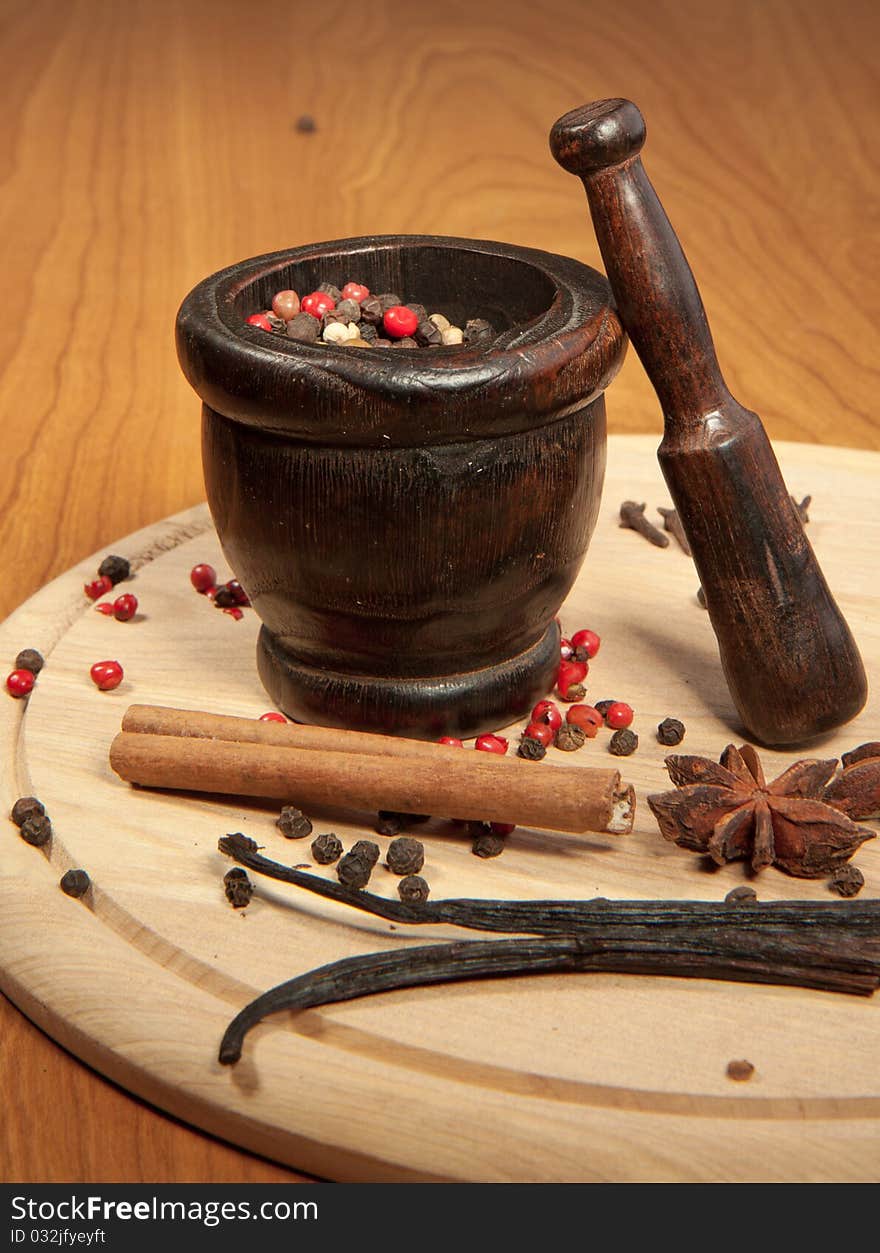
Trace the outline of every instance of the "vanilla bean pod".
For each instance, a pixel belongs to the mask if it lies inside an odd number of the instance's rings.
[[[856,973],[820,965],[799,965],[796,954],[781,963],[774,952],[770,961],[750,935],[740,936],[740,944],[727,953],[696,951],[694,940],[658,947],[656,941],[617,936],[589,938],[582,935],[484,941],[460,941],[376,953],[341,959],[280,984],[252,1001],[229,1023],[220,1045],[219,1062],[231,1065],[240,1059],[245,1034],[270,1014],[287,1010],[300,1010],[409,987],[486,978],[571,971],[584,972],[649,974],[803,986],[822,990],[871,995],[880,980],[880,964],[875,962],[873,973]]]
[[[310,873],[293,869],[260,855],[254,840],[236,833],[219,839],[219,850],[254,871],[394,922],[412,924],[451,924],[477,930],[540,935],[607,934],[612,930],[651,937],[681,933],[707,944],[731,931],[747,932],[753,944],[759,936],[773,937],[789,951],[792,944],[843,963],[852,960],[854,970],[880,970],[880,900],[854,901],[791,901],[757,902],[736,906],[723,902],[681,901],[542,900],[528,901],[460,898],[409,904],[351,888]]]

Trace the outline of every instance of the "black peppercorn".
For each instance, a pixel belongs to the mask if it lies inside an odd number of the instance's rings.
[[[392,341],[392,347],[397,348],[410,349],[414,349],[418,347],[416,340],[410,336],[405,336]]]
[[[398,885],[399,898],[406,903],[418,903],[427,900],[429,893],[429,887],[424,878],[416,874],[410,874],[401,879]]]
[[[227,899],[237,910],[246,907],[250,902],[254,892],[254,886],[249,879],[245,870],[236,866],[224,874],[224,886]]]
[[[467,321],[463,331],[463,342],[475,346],[489,343],[494,337],[495,333],[493,327],[486,319],[476,318]]]
[[[517,752],[517,755],[523,759],[537,761],[543,759],[546,754],[546,746],[539,740],[525,735],[520,742]]]
[[[28,843],[36,847],[41,847],[48,843],[52,835],[52,827],[50,819],[44,814],[35,814],[25,819],[21,825],[20,832],[23,839]]]
[[[405,307],[415,314],[418,321],[420,324],[428,320],[428,312],[425,306],[416,302],[408,302]]]
[[[863,874],[857,867],[847,864],[838,869],[829,880],[829,887],[843,897],[853,897],[859,893],[865,882]]]
[[[504,839],[489,828],[480,831],[473,840],[472,849],[473,854],[484,859],[497,857],[503,852],[505,845]]]
[[[334,863],[339,859],[343,851],[343,846],[341,841],[335,833],[324,833],[317,836],[311,845],[311,851],[314,859],[318,864],[327,865]]]
[[[667,718],[658,725],[657,732],[658,741],[662,744],[668,746],[673,746],[681,743],[685,734],[685,726],[680,720],[672,718]]]
[[[299,313],[286,324],[286,333],[288,337],[301,342],[314,342],[318,338],[320,327],[318,319],[307,313]]]
[[[389,870],[398,875],[414,875],[424,866],[424,847],[420,841],[407,836],[403,836],[393,840],[389,846],[386,857],[386,862]]]
[[[352,299],[346,299],[340,301],[333,310],[338,320],[348,324],[352,322],[359,323],[361,319],[361,312],[359,303]]]
[[[423,347],[430,346],[438,346],[442,344],[442,333],[439,327],[429,320],[421,321],[413,335],[418,345]]]
[[[59,885],[64,893],[74,898],[80,898],[86,893],[91,885],[91,881],[87,872],[81,869],[71,869],[64,874]]]
[[[330,296],[334,303],[338,304],[341,299],[341,293],[340,289],[331,283],[327,282],[322,282],[315,290],[319,292],[325,293]]]
[[[276,820],[276,826],[287,839],[297,839],[306,837],[312,833],[313,827],[310,819],[298,809],[292,806],[285,806]]]
[[[45,806],[35,797],[30,796],[20,798],[15,802],[10,815],[12,820],[20,828],[29,817],[45,815]]]
[[[724,899],[725,903],[734,904],[738,904],[757,901],[757,894],[755,889],[747,885],[740,885],[727,893]]]
[[[606,718],[607,712],[611,705],[612,705],[618,702],[612,699],[613,700],[603,700],[596,702],[593,706],[602,717],[604,719]]]
[[[367,840],[359,840],[352,846],[351,853],[361,858],[367,862],[371,868],[377,864],[380,854],[380,850],[378,846],[375,842]]]
[[[310,134],[315,132],[317,128],[315,119],[311,115],[305,114],[297,118],[294,125],[297,132],[303,134]]]
[[[111,554],[104,558],[98,569],[98,575],[108,577],[114,585],[129,578],[131,573],[130,562],[126,558]]]
[[[585,744],[587,736],[584,730],[579,726],[565,722],[560,727],[556,734],[554,742],[556,748],[568,752],[577,750]]]
[[[361,890],[368,883],[372,870],[372,865],[363,857],[350,852],[345,854],[337,864],[337,875],[340,882],[347,887]]]
[[[217,587],[213,600],[215,607],[223,609],[236,605],[237,601],[234,593],[225,583]]]
[[[609,751],[613,754],[619,756],[629,756],[638,748],[639,740],[638,735],[628,728],[623,728],[616,731],[612,736],[609,745]]]
[[[375,296],[371,296],[364,299],[360,304],[361,320],[374,325],[382,321],[384,310],[383,304],[381,299]]]
[[[379,811],[379,813],[374,828],[377,834],[388,836],[397,836],[403,827],[403,815],[392,811]]]
[[[34,649],[28,648],[20,651],[15,660],[14,669],[24,669],[29,671],[35,675],[39,674],[45,664],[44,659],[40,653]]]
[[[380,293],[375,297],[381,303],[382,315],[388,309],[392,307],[401,305],[402,303],[400,296],[394,293]],[[366,301],[362,303],[362,310],[365,303]]]
[[[373,324],[362,319],[359,324],[359,329],[360,337],[369,344],[374,344],[378,338],[378,333],[374,324]]]

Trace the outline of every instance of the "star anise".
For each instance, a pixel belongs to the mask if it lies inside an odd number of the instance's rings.
[[[868,742],[842,756],[843,769],[825,788],[822,798],[825,802],[854,819],[880,817],[880,742]]]
[[[821,877],[845,862],[864,841],[874,836],[874,831],[858,826],[845,814],[822,801],[823,790],[837,767],[837,760],[803,760],[796,762],[768,785],[758,757],[753,747],[728,745],[718,763],[696,756],[670,755],[665,763],[676,790],[647,797],[664,837],[686,849],[709,854],[717,864],[748,857],[755,872],[772,865],[799,877]]]

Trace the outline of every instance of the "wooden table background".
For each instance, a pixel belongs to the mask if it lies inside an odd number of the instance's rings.
[[[739,400],[759,411],[772,437],[880,449],[878,374],[880,211],[878,177],[880,8],[874,0],[575,0],[449,0],[429,7],[386,2],[254,5],[225,0],[0,0],[0,74],[4,124],[0,131],[0,239],[6,295],[0,313],[0,495],[0,618],[83,555],[203,498],[197,402],[177,369],[173,320],[180,299],[204,275],[235,260],[294,244],[367,233],[422,232],[494,238],[552,250],[600,265],[580,186],[549,157],[546,134],[557,115],[590,99],[623,94],[636,100],[649,120],[646,164],[698,277],[728,381]],[[141,1104],[68,1056],[0,997],[0,1178],[9,1181],[295,1181],[300,1176],[210,1139]],[[661,431],[659,407],[633,353],[608,396],[612,432]],[[303,113],[315,117],[315,133],[300,134],[294,123]]]

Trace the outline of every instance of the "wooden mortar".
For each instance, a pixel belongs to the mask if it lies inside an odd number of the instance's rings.
[[[224,553],[263,622],[257,651],[260,677],[276,705],[303,721],[426,738],[472,735],[510,723],[550,690],[559,661],[558,610],[580,569],[598,515],[605,463],[604,389],[618,370],[627,344],[603,275],[569,258],[497,243],[437,237],[390,236],[344,240],[294,249],[239,263],[204,280],[185,298],[177,319],[177,348],[184,373],[203,401],[203,461],[208,500]],[[269,306],[274,291],[291,288],[304,295],[325,280],[341,286],[350,279],[422,304],[458,323],[485,316],[501,334],[490,348],[358,349],[296,342],[246,325],[246,317]]]

